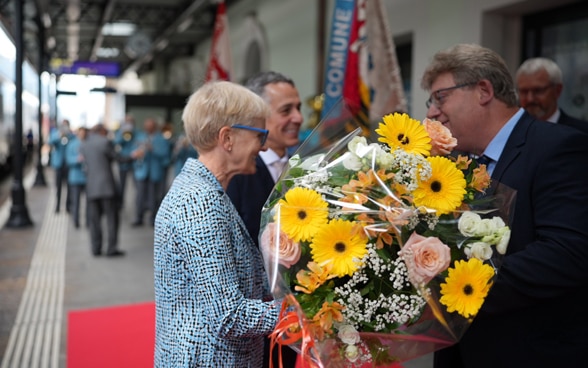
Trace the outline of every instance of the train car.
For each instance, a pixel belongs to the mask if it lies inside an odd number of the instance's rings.
[[[0,172],[4,175],[10,170],[14,153],[16,111],[15,61],[16,57],[16,49],[12,40],[4,28],[0,25]],[[23,92],[21,97],[22,103],[22,114],[23,148],[27,148],[27,140],[38,141],[38,114],[39,108],[38,77],[38,73],[27,60],[23,64]]]

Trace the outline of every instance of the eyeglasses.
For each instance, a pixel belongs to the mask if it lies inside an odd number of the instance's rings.
[[[533,96],[539,96],[545,94],[549,88],[551,88],[555,84],[551,83],[543,87],[527,88],[518,89],[518,92],[519,96],[525,96],[529,94]]]
[[[465,84],[456,85],[451,87],[445,88],[440,89],[432,92],[429,98],[425,104],[428,109],[432,104],[439,108],[444,102],[444,100],[447,96],[447,94],[443,94],[446,92],[472,85],[477,83],[463,83]]]
[[[244,125],[236,124],[235,124],[230,127],[233,128],[246,130],[253,131],[259,133],[258,137],[259,137],[261,145],[262,146],[264,145],[267,139],[269,132],[267,129],[258,128]]]

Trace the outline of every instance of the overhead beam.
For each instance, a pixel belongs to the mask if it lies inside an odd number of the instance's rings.
[[[98,24],[96,34],[94,38],[94,43],[91,52],[90,57],[90,61],[97,61],[97,51],[101,48],[104,36],[102,32],[105,25],[107,23],[110,21],[114,7],[116,3],[116,0],[108,0],[104,8],[101,19],[100,23]]]
[[[80,0],[68,0],[66,12],[67,18],[67,54],[69,60],[77,60],[79,51],[80,16],[81,13],[80,8]]]
[[[130,71],[138,71],[142,65],[152,60],[157,47],[161,42],[165,42],[172,35],[177,32],[178,27],[183,24],[198,11],[210,4],[210,0],[196,0],[173,22],[160,34],[160,36],[153,41],[148,51],[143,55],[131,63],[123,72]]]

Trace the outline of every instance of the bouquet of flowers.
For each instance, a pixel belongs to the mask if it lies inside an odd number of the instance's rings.
[[[393,113],[384,117],[375,131],[377,142],[369,143],[365,129],[354,128],[353,118],[346,116],[321,122],[289,162],[289,166],[266,203],[262,215],[260,242],[274,297],[283,299],[281,319],[272,336],[274,343],[293,346],[311,366],[347,367],[390,366],[451,345],[458,341],[481,307],[497,273],[501,256],[506,252],[510,231],[500,211],[508,207],[508,203],[495,207],[488,198],[478,199],[491,184],[485,166],[466,156],[449,155],[457,142],[441,123],[426,119],[422,123],[404,114]]]

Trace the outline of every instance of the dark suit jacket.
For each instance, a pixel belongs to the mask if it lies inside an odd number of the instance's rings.
[[[104,136],[94,133],[90,133],[87,138],[80,144],[80,152],[84,157],[84,164],[86,168],[87,179],[86,188],[86,195],[88,199],[111,198],[115,198],[117,194],[117,186],[112,169],[112,163],[116,158],[116,154],[112,143]]]
[[[497,279],[480,312],[458,345],[437,353],[435,359],[435,367],[458,368],[584,367],[588,367],[588,311],[588,159],[588,136],[568,127],[538,121],[525,113],[515,127],[493,172],[493,179],[517,190],[516,204],[510,222],[512,233],[507,253]]]
[[[227,189],[227,193],[231,199],[247,228],[256,245],[258,245],[258,239],[262,209],[274,186],[274,182],[268,169],[259,155],[256,159],[256,173],[252,175],[238,175],[232,178]]]
[[[578,119],[566,114],[563,110],[560,109],[560,116],[557,122],[558,123],[564,125],[570,126],[588,134],[588,122]]]

